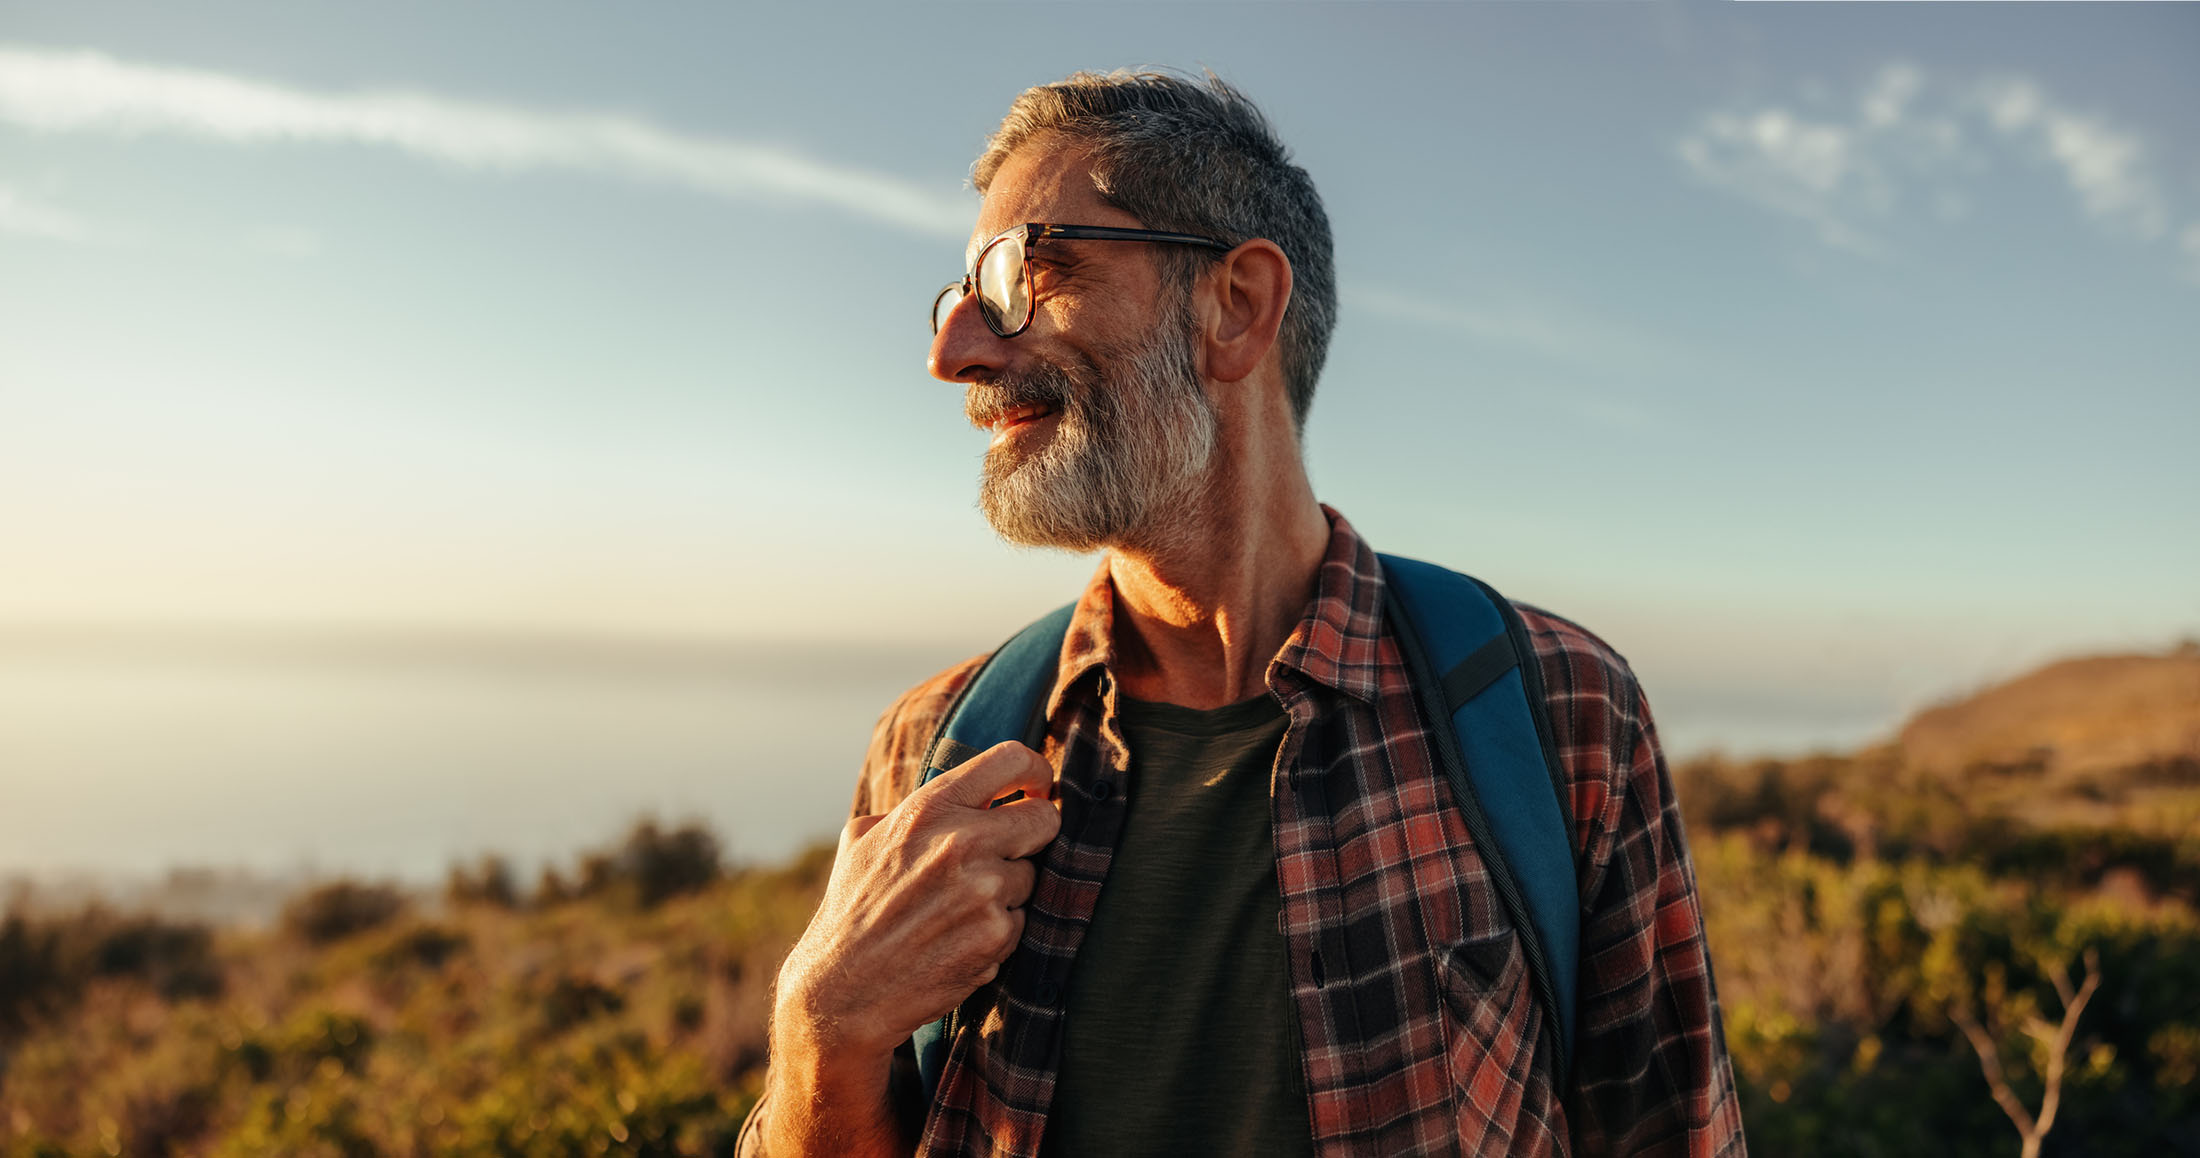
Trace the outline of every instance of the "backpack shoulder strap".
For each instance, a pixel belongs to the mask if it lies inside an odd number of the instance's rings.
[[[1399,620],[1396,637],[1429,720],[1449,719],[1451,728],[1435,727],[1436,746],[1458,805],[1515,925],[1521,930],[1540,998],[1554,1012],[1559,1075],[1566,1076],[1574,1044],[1580,932],[1578,886],[1565,774],[1553,743],[1539,670],[1523,623],[1509,601],[1478,580],[1425,562],[1382,554],[1388,612]]]
[[[1061,647],[1076,606],[1070,603],[1027,626],[990,655],[957,696],[927,748],[920,786],[1003,741],[1019,739],[1036,749],[1044,743],[1046,705],[1057,675]],[[947,1016],[920,1027],[911,1039],[927,1103],[936,1092],[957,1016],[952,1010]]]

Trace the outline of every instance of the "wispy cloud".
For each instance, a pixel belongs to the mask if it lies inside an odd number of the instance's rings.
[[[207,71],[132,63],[95,52],[0,46],[0,122],[46,133],[93,133],[114,136],[165,134],[232,144],[351,143],[378,146],[449,165],[512,172],[561,170],[612,176],[741,200],[776,200],[820,205],[928,236],[963,237],[973,210],[967,199],[888,175],[819,161],[781,148],[684,133],[631,116],[580,112],[550,112],[406,91],[324,93]]]
[[[1867,79],[1849,104],[1807,112],[1777,104],[1708,113],[1675,147],[1678,157],[1700,180],[1766,208],[1810,223],[1822,243],[1871,256],[1888,256],[1894,251],[1877,228],[1918,185],[1930,189],[1930,202],[1943,217],[1958,214],[1967,203],[1953,188],[1957,178],[1976,163],[1964,124],[1943,110],[1922,107],[1930,79],[1915,65],[1894,62]]]
[[[1810,223],[1825,244],[1871,255],[1885,254],[1885,244],[1852,221],[1884,213],[1891,199],[1890,184],[1870,156],[1858,148],[1856,133],[1848,127],[1806,120],[1783,108],[1768,108],[1749,114],[1717,113],[1707,116],[1679,146],[1679,156],[1698,176],[1762,206]]]
[[[109,232],[93,225],[76,213],[32,199],[4,185],[0,185],[0,232],[64,242],[102,242],[111,240]]]
[[[1350,282],[1341,287],[1341,296],[1347,305],[1363,307],[1397,319],[1454,331],[1484,341],[1529,348],[1547,354],[1567,355],[1580,352],[1578,338],[1546,318],[1516,309],[1499,310],[1440,300],[1361,282]]]
[[[1999,164],[2041,166],[2060,172],[2084,218],[2110,232],[2151,242],[2164,237],[2172,214],[2142,134],[2096,115],[2077,112],[2029,78],[2006,76],[1963,82],[1938,81],[1916,65],[1894,62],[1862,81],[1848,104],[1803,101],[1799,107],[1775,103],[1707,112],[1674,147],[1679,160],[1705,184],[1810,224],[1823,243],[1876,256],[1893,252],[1884,236],[1905,204],[1919,204],[1942,219],[1961,219],[1993,191],[1985,175]]]
[[[2152,240],[2167,231],[2168,213],[2165,199],[2149,170],[2144,142],[2137,134],[2060,105],[2031,80],[2007,76],[1982,82],[1972,96],[1997,131],[2059,167],[2090,218]]]
[[[2185,279],[2200,285],[2200,221],[2186,226],[2179,234],[2177,240],[2182,263],[2181,272]]]
[[[1504,347],[1558,361],[1601,370],[1672,362],[1675,354],[1671,347],[1627,326],[1559,304],[1507,300],[1501,304],[1457,300],[1349,278],[1340,285],[1340,299],[1347,308],[1364,309],[1397,320],[1455,333],[1494,346]]]
[[[1340,300],[1347,309],[1364,309],[1398,321],[1440,330],[1603,375],[1620,366],[1637,372],[1647,363],[1670,360],[1665,349],[1612,325],[1561,312],[1510,305],[1494,307],[1446,300],[1355,280],[1340,285]],[[1517,392],[1560,405],[1578,416],[1610,426],[1639,430],[1663,425],[1640,407],[1583,387],[1566,384],[1570,372],[1563,370],[1540,377],[1533,386],[1516,385]]]

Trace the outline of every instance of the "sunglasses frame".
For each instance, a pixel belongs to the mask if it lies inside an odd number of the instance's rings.
[[[1019,235],[1024,249],[1022,276],[1025,306],[1021,320],[1009,330],[997,324],[980,296],[980,315],[997,338],[1014,338],[1027,330],[1036,314],[1036,296],[1031,285],[1030,246],[1047,239],[1139,242],[1194,245],[1226,253],[1234,246],[1210,237],[1156,230],[1031,222],[995,234],[978,252],[975,260],[961,280],[948,283],[935,295],[930,316],[933,334],[940,332],[941,305],[951,294],[956,296],[949,312],[964,298],[977,293],[976,277],[992,248]]]

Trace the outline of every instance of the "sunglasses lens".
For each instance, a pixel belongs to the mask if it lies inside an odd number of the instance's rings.
[[[943,289],[936,298],[932,308],[931,320],[933,333],[936,334],[946,325],[948,317],[964,297],[962,283],[952,283]]]
[[[1025,275],[1025,248],[1021,235],[1012,234],[995,240],[981,255],[976,275],[977,292],[989,325],[998,333],[1010,333],[1021,329],[1027,322],[1031,305]]]

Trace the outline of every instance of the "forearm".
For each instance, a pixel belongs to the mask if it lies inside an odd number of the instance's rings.
[[[865,1158],[905,1158],[915,1151],[915,1138],[898,1117],[881,1081],[875,1093],[856,1091],[837,1092],[829,1083],[780,1074],[777,1067],[767,1079],[767,1089],[744,1127],[737,1153],[740,1158],[779,1158],[813,1155]]]
[[[893,1079],[894,1057],[852,1057],[819,1047],[806,1033],[786,1032],[774,1025],[772,1058],[764,1094],[743,1130],[738,1149],[739,1158],[784,1158],[801,1155],[847,1155],[851,1158],[900,1157],[913,1153],[921,1117],[912,1122]]]

